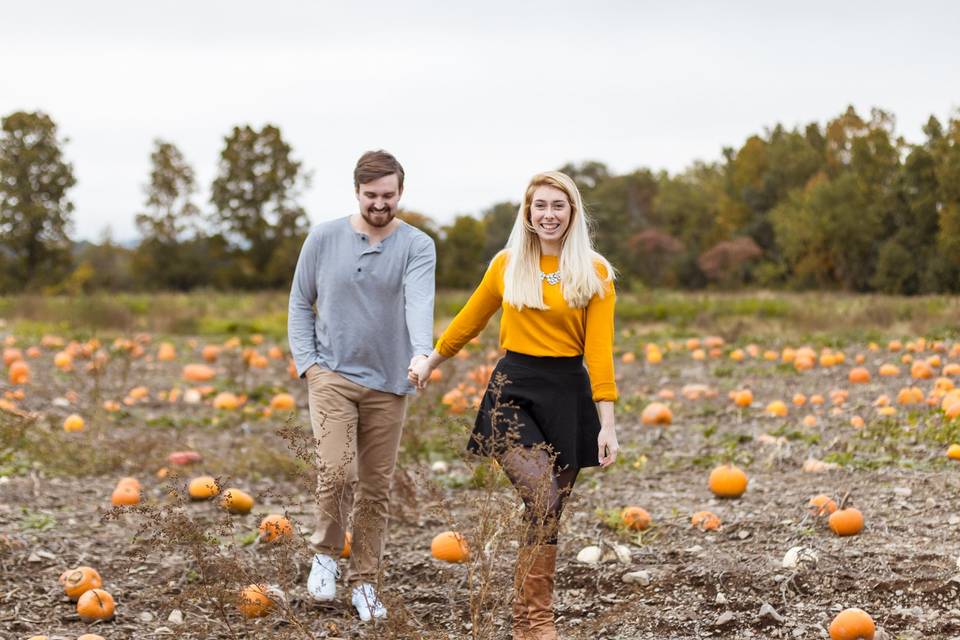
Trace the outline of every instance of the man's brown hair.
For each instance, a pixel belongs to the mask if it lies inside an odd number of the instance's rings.
[[[402,192],[404,181],[404,170],[400,164],[393,155],[383,150],[365,152],[358,161],[354,171],[354,179],[355,189],[359,190],[359,185],[367,183],[392,174],[397,174],[399,188]]]

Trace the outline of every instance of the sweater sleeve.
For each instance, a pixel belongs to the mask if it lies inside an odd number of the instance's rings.
[[[492,260],[482,280],[463,308],[459,312],[438,340],[436,350],[445,357],[453,357],[470,340],[480,333],[502,304],[502,288],[505,254],[501,253]]]
[[[616,401],[619,397],[614,375],[613,347],[614,335],[614,313],[616,298],[613,282],[606,280],[609,276],[605,267],[598,264],[598,273],[607,285],[605,293],[602,297],[595,295],[588,304],[586,311],[586,324],[584,353],[585,360],[590,377],[594,401]]]
[[[413,255],[408,262],[403,281],[406,321],[410,337],[412,355],[426,355],[430,354],[432,339],[435,284],[436,250],[432,240],[424,234]]]
[[[288,305],[288,340],[298,375],[302,377],[307,369],[318,360],[315,325],[316,317],[312,306],[317,301],[317,278],[320,240],[317,230],[313,230],[306,239],[301,250],[292,283]]]

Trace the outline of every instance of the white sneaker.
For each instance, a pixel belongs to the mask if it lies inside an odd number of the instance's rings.
[[[336,594],[336,580],[340,575],[336,559],[324,554],[316,554],[313,561],[311,571],[308,578],[308,591],[315,600],[324,601],[330,601],[334,599]]]
[[[387,610],[377,597],[374,586],[368,583],[363,583],[353,588],[352,593],[352,604],[357,610],[361,621],[365,622],[369,621],[373,618],[379,619],[386,618],[387,614]]]

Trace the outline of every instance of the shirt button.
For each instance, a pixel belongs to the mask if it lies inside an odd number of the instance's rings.
[[[362,270],[359,266],[357,269],[357,272],[361,272]]]

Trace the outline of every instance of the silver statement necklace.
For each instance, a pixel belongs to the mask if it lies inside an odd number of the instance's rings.
[[[544,273],[541,269],[540,274],[541,279],[546,281],[550,285],[557,285],[560,281],[560,272],[559,270],[549,273]]]

